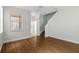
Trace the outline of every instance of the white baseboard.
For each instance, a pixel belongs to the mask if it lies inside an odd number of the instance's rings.
[[[79,44],[79,42],[75,41],[69,39],[69,40],[65,38],[61,38],[56,36],[53,36],[45,35],[45,37],[50,37],[55,38],[66,41],[71,42],[77,44]]]
[[[19,38],[15,39],[11,39],[10,41],[10,39],[6,41],[2,42],[5,43],[14,41],[26,39],[31,37],[33,36],[28,36],[26,37]]]
[[[3,43],[7,43],[8,42],[20,40],[32,37],[34,36],[28,36],[24,37],[15,39],[9,39],[3,42]],[[39,34],[41,33],[37,34],[37,36],[41,35]]]

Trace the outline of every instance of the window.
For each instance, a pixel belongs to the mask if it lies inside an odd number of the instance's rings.
[[[22,21],[21,16],[13,16],[12,14],[11,19],[11,31],[18,31],[22,30]]]
[[[34,37],[36,35],[37,31],[37,26],[36,15],[37,14],[33,13],[31,15],[31,33]]]
[[[4,32],[3,31],[3,9],[0,5],[0,33]]]
[[[31,32],[32,36],[34,36],[38,35],[40,30],[39,25],[39,19],[40,15],[36,13],[31,13]]]

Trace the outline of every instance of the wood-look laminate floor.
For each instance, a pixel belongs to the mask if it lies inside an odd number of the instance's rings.
[[[22,40],[12,42],[6,43],[4,43],[2,48],[1,51],[1,52],[5,53],[4,52],[8,53],[6,52],[13,53],[54,53],[52,52],[56,53],[54,52],[63,53],[74,53],[75,52],[76,53],[77,52],[78,54],[79,50],[79,44],[77,44],[65,41],[58,39],[49,37],[45,38],[41,37],[37,37],[37,40],[36,47],[33,42],[35,42],[33,40],[35,39],[31,38],[30,38]]]

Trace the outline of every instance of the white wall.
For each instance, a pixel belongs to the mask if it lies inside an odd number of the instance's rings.
[[[30,12],[25,10],[13,7],[6,7],[5,5],[4,10],[4,31],[3,29],[4,33],[4,42],[8,42],[18,40],[27,38],[31,36],[31,32],[30,34],[31,30],[30,32],[31,27],[30,29],[31,24],[30,26],[31,21],[31,17]],[[11,32],[10,27],[10,16],[11,14],[18,15],[20,15],[22,17],[23,23],[23,31]]]
[[[2,47],[3,41],[2,42],[3,38],[3,9],[0,5],[0,49]]]
[[[4,35],[0,34],[0,49],[2,47],[3,41],[3,36]]]
[[[3,7],[0,6],[0,33],[4,32],[3,31]]]
[[[79,45],[79,7],[58,7],[58,11],[49,21],[45,28],[46,34],[45,32],[46,38],[48,36],[57,38],[69,41],[76,43],[78,43]]]

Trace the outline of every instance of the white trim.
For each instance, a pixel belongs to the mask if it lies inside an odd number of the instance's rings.
[[[33,37],[32,36],[28,36],[26,37],[15,39],[5,41],[2,43],[8,43],[9,42],[21,40],[29,38]]]
[[[61,38],[56,36],[45,35],[45,37],[51,37],[56,38],[61,40],[68,41],[74,43],[79,44],[79,42],[75,41],[72,41],[65,38]]]

